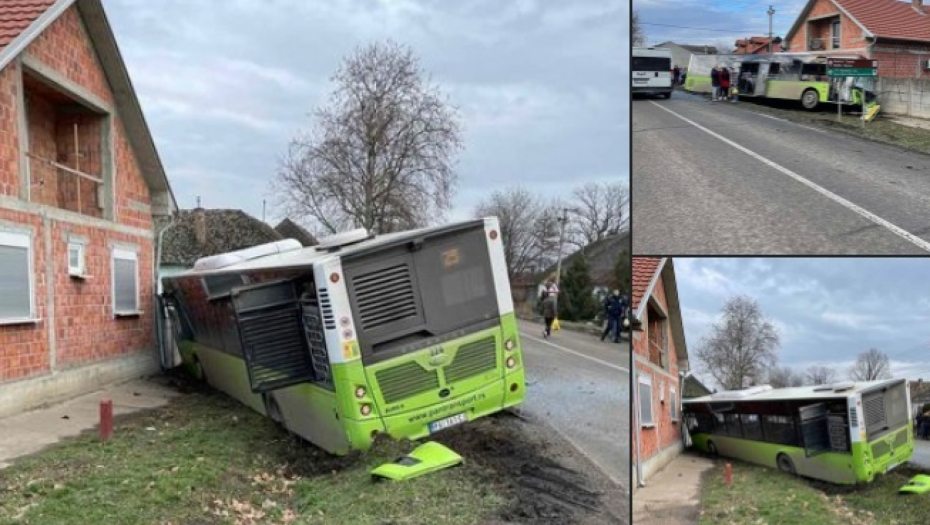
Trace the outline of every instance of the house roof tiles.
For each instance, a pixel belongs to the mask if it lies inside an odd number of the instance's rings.
[[[0,0],[0,51],[24,31],[50,7],[54,4],[54,0]]]
[[[910,1],[890,0],[833,0],[876,36],[880,37],[913,40],[930,40],[930,6],[924,7],[925,13],[921,13],[914,7]]]
[[[634,257],[632,263],[632,307],[634,311],[638,310],[640,302],[645,295],[661,263],[662,258],[654,258]]]

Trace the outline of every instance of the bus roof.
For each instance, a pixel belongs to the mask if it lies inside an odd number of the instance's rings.
[[[659,47],[632,47],[632,54],[635,56],[671,56],[671,49],[667,48]]]
[[[797,399],[816,399],[841,398],[905,381],[905,379],[890,379],[864,382],[844,382],[827,385],[779,388],[775,389],[767,385],[741,390],[730,390],[696,398],[682,400],[682,404],[703,403],[728,402],[782,401]]]
[[[250,251],[260,247],[247,248],[243,250],[210,256],[215,261],[230,260],[230,264],[204,265],[200,262],[207,258],[203,258],[195,263],[196,268],[171,276],[175,278],[261,270],[295,268],[307,266],[331,257],[343,257],[360,254],[372,249],[407,240],[413,240],[421,237],[481,224],[488,219],[477,219],[418,229],[375,236],[363,241],[334,250],[318,246],[295,249],[269,250],[269,254],[245,259],[234,257],[237,253]],[[281,244],[283,240],[268,244]],[[198,262],[201,269],[197,270]]]

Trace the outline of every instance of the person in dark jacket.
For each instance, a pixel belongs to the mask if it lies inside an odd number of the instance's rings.
[[[712,95],[712,101],[716,101],[718,96],[719,88],[719,71],[716,65],[710,72],[711,77]]]
[[[730,75],[729,71],[727,67],[722,67],[719,74],[720,96],[721,100],[728,100],[729,96],[730,79]]]
[[[612,295],[608,296],[604,304],[607,322],[607,325],[600,338],[602,342],[608,335],[612,334],[613,342],[618,343],[620,342],[621,319],[625,310],[625,304],[619,290],[614,290]]]
[[[551,328],[557,313],[556,293],[546,293],[546,296],[542,303],[542,313],[545,323],[544,337],[548,339],[551,334]]]

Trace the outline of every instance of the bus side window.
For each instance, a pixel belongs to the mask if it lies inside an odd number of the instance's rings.
[[[779,75],[780,71],[780,64],[778,63],[771,63],[769,67],[769,75],[771,76],[775,76]]]

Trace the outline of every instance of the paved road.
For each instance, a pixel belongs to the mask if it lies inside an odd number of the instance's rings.
[[[531,416],[543,418],[597,464],[616,482],[629,490],[629,402],[629,344],[625,341],[618,345],[600,341],[593,335],[563,330],[554,333],[548,341],[541,337],[541,325],[522,321],[520,326],[527,374],[527,397],[523,407]]]
[[[930,441],[919,440],[915,440],[915,449],[910,461],[914,466],[930,470]]]
[[[819,130],[740,108],[739,104],[709,102],[702,98],[676,93],[670,100],[638,99],[632,102],[633,126],[632,218],[634,255],[700,254],[927,254],[930,250],[930,156],[837,133]]]

